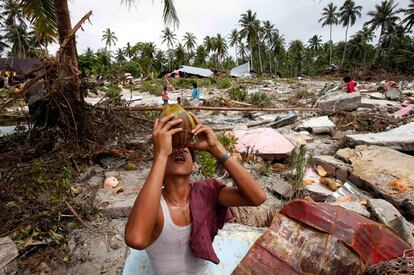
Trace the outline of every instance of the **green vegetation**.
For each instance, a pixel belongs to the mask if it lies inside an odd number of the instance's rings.
[[[207,152],[199,152],[197,153],[199,168],[199,172],[204,176],[210,178],[215,176],[216,175],[217,163],[216,159]],[[232,135],[223,133],[217,136],[221,144],[231,153],[233,153],[236,145],[237,143],[237,138]]]
[[[223,79],[218,79],[216,83],[216,87],[219,89],[227,89],[231,87],[231,79],[227,78],[221,78]]]
[[[303,181],[305,172],[307,168],[311,165],[312,161],[312,157],[307,155],[308,151],[305,145],[300,148],[301,149],[295,148],[292,152],[289,165],[291,180],[290,178],[290,183],[292,186],[294,192],[293,197],[295,198],[299,197],[303,197],[304,185]]]
[[[248,96],[248,103],[258,107],[264,107],[268,106],[270,102],[270,98],[266,92],[255,92],[257,93],[253,93]]]
[[[153,95],[157,96],[161,96],[163,91],[163,84],[161,80],[153,80],[149,81],[145,81],[139,84],[139,90],[143,92],[147,92]]]
[[[201,88],[204,87],[208,87],[212,85],[212,79],[206,78],[176,78],[178,79],[173,79],[169,80],[171,84],[174,88],[183,88],[190,89],[192,88],[194,83],[197,83],[197,86]]]
[[[242,102],[246,100],[248,96],[247,87],[244,85],[241,84],[234,86],[228,90],[229,97],[233,100]]]
[[[117,97],[119,96],[122,89],[120,88],[115,84],[111,82],[108,86],[105,87],[105,91],[106,95],[107,96],[111,98]]]

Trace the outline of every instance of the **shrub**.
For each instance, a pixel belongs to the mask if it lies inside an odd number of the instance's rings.
[[[257,92],[250,95],[249,95],[248,99],[248,103],[249,103],[258,107],[263,107],[267,106],[270,102],[270,98],[267,94],[266,92]]]
[[[232,100],[239,101],[244,101],[246,100],[248,96],[247,87],[244,85],[238,85],[234,86],[229,90],[228,91],[229,96]]]
[[[142,82],[139,88],[141,91],[150,93],[151,95],[160,96],[162,95],[163,87],[162,83],[160,83],[157,81],[146,81]]]
[[[117,97],[119,96],[122,89],[120,88],[115,84],[111,82],[106,88],[105,90],[106,94],[106,96],[111,97],[109,98]]]
[[[218,79],[216,85],[218,89],[227,89],[231,87],[231,83],[230,79],[226,78],[222,79]]]
[[[123,64],[123,69],[124,67],[125,72],[131,73],[132,76],[136,78],[141,76],[142,70],[138,62],[134,61],[130,61]]]

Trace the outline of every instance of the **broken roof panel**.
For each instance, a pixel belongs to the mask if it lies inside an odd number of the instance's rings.
[[[25,75],[29,74],[31,71],[41,66],[42,66],[42,62],[38,59],[34,58],[16,58],[10,57],[12,58],[0,58],[0,70],[4,71],[8,70],[12,70],[17,72],[18,74]]]
[[[180,71],[189,74],[204,77],[212,77],[214,73],[210,70],[208,69],[195,67],[187,66],[182,66],[182,68],[177,71]]]
[[[234,68],[230,71],[230,76],[237,77],[249,77],[251,76],[250,71],[250,64],[248,63],[246,63]]]

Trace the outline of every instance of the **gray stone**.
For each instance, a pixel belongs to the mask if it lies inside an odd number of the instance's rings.
[[[328,155],[320,155],[313,158],[314,164],[315,167],[319,165],[322,165],[329,174],[343,182],[347,181],[348,179],[348,174],[351,170],[351,168],[349,164],[347,164],[340,160],[332,156]]]
[[[398,100],[401,95],[401,93],[398,89],[392,88],[391,88],[387,91],[386,91],[385,95],[387,99],[396,100]]]
[[[348,150],[347,154],[339,153],[348,158],[352,165],[352,175],[356,177],[356,181],[350,176],[350,181],[355,184],[363,187],[368,190],[373,190],[375,194],[379,195],[392,204],[404,215],[414,216],[414,175],[413,171],[414,163],[414,157],[385,147],[373,146],[357,146],[351,154]],[[401,191],[396,190],[390,183],[396,180],[405,180],[408,189]]]
[[[414,248],[414,225],[408,222],[404,217],[400,216],[386,224],[390,228],[403,239],[410,243],[413,248]]]
[[[369,199],[368,201],[368,205],[370,209],[373,214],[381,223],[386,224],[398,217],[402,216],[400,212],[390,203],[385,200],[381,199]]]
[[[377,92],[373,92],[375,93],[370,93],[369,96],[370,98],[375,99],[385,99],[385,98],[384,94]]]
[[[352,202],[335,202],[330,204],[341,206],[339,207],[341,207],[359,214],[363,216],[369,218],[370,216],[370,212],[365,208],[367,207],[363,206],[360,202],[354,201],[350,201]]]
[[[144,183],[149,172],[149,167],[133,171],[121,171],[113,173],[108,173],[108,175],[115,175],[119,173],[117,177],[119,181],[119,186],[123,187],[123,191],[116,194],[114,194],[113,189],[108,189],[100,188],[97,193],[96,197],[98,209],[99,209],[106,215],[113,218],[125,217],[129,216],[129,214],[132,208],[136,198]]]
[[[333,192],[328,188],[324,185],[318,182],[308,185],[305,186],[305,190],[309,193],[309,195],[314,201],[319,202],[324,202],[328,197],[332,196],[334,192]]]
[[[293,123],[297,120],[298,116],[296,112],[288,112],[288,113],[281,115],[277,116],[275,120],[275,122],[269,124],[270,127],[274,128],[278,128],[284,126],[289,125]]]
[[[403,90],[402,93],[403,94],[406,96],[413,96],[414,94],[414,89],[406,89],[408,90]]]
[[[326,133],[332,133],[335,127],[335,124],[327,117],[329,116],[324,116],[322,117],[317,117],[306,120],[296,127],[296,130],[308,130],[315,134]]]
[[[341,110],[349,110],[349,111],[358,109],[361,105],[361,96],[359,92],[349,94],[342,91],[336,91],[338,92],[329,93],[320,98],[315,106],[326,111]]]
[[[262,177],[258,180],[261,185],[266,187],[267,191],[271,192],[273,194],[277,194],[285,198],[290,198],[293,194],[292,186],[287,182],[283,180],[279,177],[280,178],[274,177]]]
[[[398,110],[401,108],[401,104],[398,103],[393,101],[387,100],[374,99],[362,98],[361,103],[361,107],[374,109],[378,109],[377,108],[381,110],[393,112]]]
[[[377,133],[360,134],[350,135],[346,135],[345,138],[346,143],[352,146],[364,144],[369,145],[376,145],[383,146],[397,150],[404,151],[414,151],[414,122],[413,122],[385,132]]]

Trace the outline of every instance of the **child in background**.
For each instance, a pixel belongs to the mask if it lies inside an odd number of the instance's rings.
[[[164,103],[162,104],[167,105],[168,103],[169,97],[168,95],[167,88],[165,85],[163,91],[162,95],[162,99]]]
[[[348,76],[345,76],[343,79],[346,84],[347,88],[346,92],[349,93],[354,93],[356,92],[355,88],[357,85],[357,83]]]

